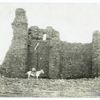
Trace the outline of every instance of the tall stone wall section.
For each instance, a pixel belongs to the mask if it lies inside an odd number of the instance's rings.
[[[27,69],[26,65],[27,55],[27,47],[28,31],[27,20],[24,9],[20,8],[19,7],[16,11],[15,16],[15,18],[12,24],[13,32],[13,36],[12,43],[6,55],[5,59],[3,63],[3,67],[2,69],[5,75],[5,76],[10,77],[25,77],[25,72]]]
[[[30,47],[30,53],[29,58],[30,56],[30,62],[29,60],[30,64],[30,71],[32,67],[33,69],[33,67],[37,69],[35,70],[39,70],[43,69],[45,73],[40,77],[48,78],[48,72],[49,68],[48,70],[49,66],[49,58],[48,60],[49,56],[49,53],[48,42],[44,41],[46,42],[40,40],[36,41],[34,40],[33,39],[32,44]],[[35,48],[38,43],[40,44],[38,46],[36,50]]]
[[[47,38],[49,46],[49,67],[48,71],[49,69],[48,73],[48,77],[51,78],[59,78],[60,64],[60,53],[59,55],[60,49],[60,41],[59,32],[55,30],[50,26],[46,27],[46,29],[44,31],[47,36]]]
[[[48,40],[43,41],[43,35],[46,34],[44,30],[45,29],[40,29],[40,28],[36,26],[31,26],[33,27],[30,27],[28,32],[29,36],[29,55],[28,56],[30,60],[28,60],[29,66],[30,68],[29,69],[30,71],[33,67],[37,69],[35,70],[39,70],[43,69],[45,73],[43,75],[42,73],[40,77],[48,78],[49,64],[49,44]]]
[[[91,44],[85,44],[77,43],[73,43],[61,42],[61,54],[60,58],[61,56],[60,60],[61,58],[60,63],[61,66],[60,71],[63,79],[64,78],[78,78],[91,77],[92,69],[92,55],[91,51],[92,53],[92,48]]]
[[[28,35],[29,33],[29,42],[30,46],[29,53],[30,57],[29,55],[30,60],[27,61],[30,62],[30,71],[32,67],[35,67],[37,70],[44,69],[45,73],[43,77],[52,78],[78,78],[87,77],[91,77],[92,69],[92,57],[91,52],[92,48],[91,43],[89,44],[73,43],[69,43],[61,41],[60,40],[59,36],[59,32],[56,31],[51,27],[50,26],[45,29],[40,29],[36,26],[32,26],[29,30]],[[43,34],[46,34],[47,36],[46,41],[43,41]],[[36,50],[35,49],[35,48],[38,43],[40,43],[39,44]]]
[[[60,49],[60,41],[52,40],[51,42],[50,40],[50,45],[49,58],[49,78],[60,78],[59,71],[60,73],[60,53],[59,55]]]
[[[37,69],[38,70],[43,69],[45,73],[46,74],[42,75],[42,77],[53,78],[58,78],[59,66],[59,61],[58,59],[60,58],[59,53],[57,49],[59,48],[59,33],[53,29],[53,28],[49,26],[45,29],[41,29],[36,26],[33,26],[29,28],[29,33],[28,31],[29,37],[29,59],[30,59],[29,63],[30,69],[33,67]],[[46,40],[43,40],[43,35],[46,34]],[[54,68],[51,67],[53,66]],[[38,43],[38,47],[37,45]]]
[[[94,78],[96,75],[96,77],[100,76],[100,32],[99,31],[95,31],[93,35],[92,46],[92,74]]]

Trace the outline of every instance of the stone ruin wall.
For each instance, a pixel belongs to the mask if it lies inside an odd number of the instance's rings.
[[[65,42],[62,41],[61,49],[62,47],[61,54],[61,68],[62,78],[74,78],[72,77],[77,78],[91,77],[92,73],[92,55],[91,51],[92,53],[92,48],[91,43],[89,44],[73,43],[69,43]]]
[[[34,67],[38,70],[43,69],[45,73],[45,74],[41,76],[46,78],[50,77],[48,78],[55,78],[53,77],[57,78],[58,76],[58,71],[56,76],[55,74],[56,74],[55,72],[60,69],[56,67],[59,67],[59,60],[57,65],[56,63],[55,65],[55,61],[60,58],[59,55],[59,53],[55,50],[58,49],[59,45],[58,48],[56,45],[58,45],[57,43],[60,41],[59,38],[59,33],[52,28],[53,27],[48,27],[45,29],[41,29],[36,26],[33,26],[29,28],[29,33],[28,31],[29,37],[29,56],[28,56],[30,60],[28,60],[29,65],[27,66],[30,66],[30,70],[33,66]],[[43,41],[43,35],[45,34],[47,35],[47,39]],[[39,44],[36,50],[35,48],[38,43],[39,43]]]
[[[100,32],[99,31],[95,31],[93,35],[92,48],[92,72],[93,76],[97,76],[96,77],[100,76]]]
[[[13,34],[13,36],[12,43],[7,53],[1,68],[3,74],[8,77],[25,77],[25,75],[24,75],[27,69],[26,68],[27,48],[28,35],[27,37],[28,29],[28,27],[26,15],[24,10],[22,9],[17,9],[16,11],[14,20],[12,24]]]
[[[25,73],[33,67],[34,67],[38,70],[43,69],[45,73],[44,75],[41,75],[41,77],[48,78],[66,78],[64,79],[71,78],[75,78],[92,77],[99,76],[100,74],[100,64],[99,60],[100,56],[100,33],[96,31],[93,36],[93,40],[92,43],[88,43],[84,44],[80,43],[71,43],[65,42],[60,40],[59,33],[59,32],[55,30],[51,27],[47,27],[46,29],[40,29],[39,27],[35,26],[28,28],[27,20],[24,9],[18,8],[20,9],[17,9],[15,14],[15,18],[12,24],[13,32],[13,36],[12,43],[7,53],[1,68],[1,73],[8,77],[17,77],[22,78],[26,77]],[[45,33],[46,35],[46,40],[43,40],[43,37]],[[36,47],[37,43],[39,45]]]

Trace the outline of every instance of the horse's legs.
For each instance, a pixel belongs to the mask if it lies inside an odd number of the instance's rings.
[[[30,78],[30,74],[28,74],[28,80]]]

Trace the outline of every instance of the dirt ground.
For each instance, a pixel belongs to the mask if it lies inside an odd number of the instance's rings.
[[[85,79],[87,78],[81,79],[77,79],[63,80],[57,79],[59,80],[55,79],[38,79],[40,80],[32,79],[21,79],[7,78],[3,77],[5,78],[0,78],[0,97],[100,97],[100,78],[90,79]]]

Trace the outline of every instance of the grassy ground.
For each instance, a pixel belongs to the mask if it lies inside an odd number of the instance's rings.
[[[31,79],[22,79],[6,78],[0,78],[0,96],[3,97],[100,97],[100,80],[99,78],[91,79],[74,79],[66,80],[62,80],[44,79],[40,80],[39,78],[39,80]]]

